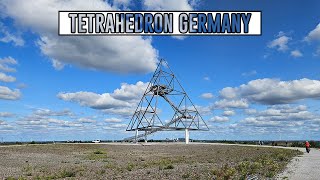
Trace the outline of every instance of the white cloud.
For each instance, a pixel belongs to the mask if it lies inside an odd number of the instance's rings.
[[[0,81],[5,82],[15,82],[16,80],[16,78],[12,76],[8,75],[7,75],[4,73],[0,72]]]
[[[257,111],[256,109],[245,109],[245,111],[244,112],[249,115],[255,114]]]
[[[273,105],[274,104],[282,104],[291,103],[300,100],[310,98],[308,99],[316,98],[320,98],[320,81],[316,80],[312,80],[305,78],[298,80],[286,81],[282,81],[275,79],[270,79],[267,78],[263,79],[252,80],[246,84],[243,84],[238,87],[233,88],[229,87],[222,89],[220,92],[221,97],[228,99],[237,99],[242,98],[256,103]]]
[[[35,115],[44,116],[72,116],[73,114],[69,109],[65,109],[60,111],[53,111],[49,109],[38,109],[33,112]]]
[[[6,121],[0,120],[0,131],[1,133],[8,132],[12,132],[15,128],[15,127],[11,125]],[[6,134],[1,134],[4,135]]]
[[[0,71],[9,72],[16,72],[16,69],[11,67],[10,66],[10,65],[14,65],[18,64],[16,60],[13,58],[9,56],[10,57],[0,58]]]
[[[129,107],[132,105],[128,102],[119,100],[114,98],[108,93],[101,94],[97,94],[92,92],[88,92],[80,91],[81,92],[69,93],[58,93],[57,97],[65,101],[75,102],[78,103],[83,106],[88,106],[95,109],[107,109],[115,107],[117,108],[122,107]]]
[[[203,116],[210,115],[212,114],[212,110],[210,106],[203,106],[195,105],[195,107],[198,111],[200,114],[201,115],[205,115]]]
[[[240,122],[246,125],[261,126],[280,126],[281,124],[281,122],[271,121],[266,121],[256,120],[258,119],[251,117],[247,117],[249,118],[246,118]]]
[[[309,42],[313,41],[317,41],[320,40],[320,22],[316,27],[315,29],[314,29],[310,32],[309,33],[304,39],[304,40]]]
[[[291,51],[291,56],[295,57],[296,58],[301,57],[304,55],[298,50],[295,50]]]
[[[14,117],[15,115],[15,114],[8,112],[0,112],[0,117],[6,118],[9,117]]]
[[[213,122],[228,122],[229,120],[229,118],[224,116],[215,116],[211,118],[210,121]]]
[[[121,88],[113,91],[113,93],[107,93],[99,94],[91,92],[87,92],[63,93],[58,93],[57,97],[65,101],[76,102],[83,106],[87,106],[96,109],[100,109],[104,111],[102,112],[120,115],[124,115],[131,114],[134,112],[133,108],[136,108],[138,102],[141,98],[148,84],[140,81],[135,84],[122,83]]]
[[[298,105],[300,106],[293,107],[289,105],[274,105],[265,110],[261,111],[258,112],[258,111],[254,113],[255,115],[264,116],[262,117],[278,116],[278,117],[284,114],[286,115],[293,114],[297,114],[303,112],[303,113],[307,112],[307,107],[303,105]]]
[[[125,101],[130,101],[135,100],[133,101],[140,100],[142,96],[142,95],[146,89],[148,85],[148,83],[144,83],[144,82],[139,81],[135,84],[132,84],[122,83],[120,89],[119,88],[114,90],[114,91],[111,95],[113,98]]]
[[[8,125],[3,125],[1,126],[0,127],[0,131],[3,132],[14,132],[12,131],[16,128],[14,126]]]
[[[21,96],[20,90],[16,89],[12,90],[9,88],[4,86],[0,86],[0,99],[9,100],[16,100],[20,98]]]
[[[84,68],[123,73],[143,73],[153,71],[156,67],[158,52],[151,44],[151,38],[147,38],[139,36],[103,36],[98,37],[94,36],[88,37],[66,37],[58,36],[57,31],[57,22],[58,24],[57,14],[58,10],[64,9],[73,10],[113,10],[111,6],[106,2],[101,0],[94,0],[89,3],[85,0],[55,1],[43,1],[39,0],[25,1],[11,0],[13,1],[2,1],[0,5],[0,11],[4,16],[12,18],[17,25],[26,29],[30,29],[40,36],[37,43],[42,53],[47,56],[52,61],[55,68],[59,69],[63,68],[63,64],[73,64]]]
[[[212,93],[203,93],[203,95],[202,93],[200,97],[206,99],[212,99],[214,97]]]
[[[223,113],[224,116],[231,116],[235,115],[235,111],[233,110],[225,110]]]
[[[228,99],[232,99],[237,97],[236,90],[235,92],[234,88],[228,87],[223,88],[220,92],[219,91],[221,97],[224,98]]]
[[[213,106],[213,108],[227,109],[228,108],[248,108],[249,104],[248,104],[247,100],[243,99],[235,100],[221,99],[223,100],[216,101]]]
[[[7,43],[11,42],[16,46],[22,46],[24,45],[24,41],[21,37],[20,35],[15,35],[9,32],[8,28],[7,27],[3,25],[4,24],[0,22],[0,41],[3,42]]]
[[[54,69],[58,70],[62,70],[64,68],[65,64],[61,62],[60,61],[55,59],[51,59],[52,65],[54,68]]]
[[[63,120],[51,118],[48,118],[47,121],[49,123],[61,125],[68,123],[67,122]]]
[[[310,124],[313,122],[319,120],[318,115],[316,115],[308,111],[307,112],[307,107],[303,105],[296,106],[286,105],[277,105],[275,106],[271,106],[266,109],[267,110],[257,111],[251,113],[251,117],[248,117],[241,121],[240,122],[241,124],[254,126],[259,127],[282,127],[287,128],[291,127],[300,126],[307,122]]]
[[[103,111],[103,113],[110,115],[108,114],[115,115],[119,115],[123,117],[127,117],[132,116],[136,109],[136,103],[134,106],[130,107],[113,108],[101,110]]]
[[[90,118],[86,118],[82,117],[83,118],[79,118],[78,121],[82,123],[96,123],[96,120]]]
[[[206,76],[205,75],[204,80],[209,81],[210,81],[210,77]]]
[[[175,1],[169,0],[144,0],[143,2],[143,6],[144,4],[146,10],[184,10],[186,11],[193,10],[193,8],[191,2],[189,4],[188,0],[173,0]]]
[[[80,127],[84,127],[84,124],[90,124],[94,122],[88,120],[88,119],[83,118],[82,120],[80,117],[78,121],[68,121],[60,119],[52,118],[48,116],[44,115],[38,115],[34,112],[30,115],[24,116],[19,119],[14,123],[24,130],[28,129],[32,130],[32,132],[41,130],[41,129],[47,132],[49,129],[52,130],[56,130],[60,128],[69,128],[74,127],[78,128]]]
[[[28,130],[33,133],[37,131],[48,132],[48,131],[52,132],[56,132],[59,130],[66,131],[63,129],[68,128],[70,131],[73,127],[73,130],[77,130],[77,131],[85,129],[85,128],[90,129],[96,128],[97,122],[94,118],[96,117],[77,117],[77,120],[64,120],[66,119],[75,118],[74,113],[69,110],[65,109],[66,110],[57,111],[46,109],[40,108],[42,109],[37,109],[33,111],[30,115],[22,116],[16,121],[14,121],[13,125],[17,126],[21,130],[23,131]],[[59,116],[59,120],[58,118],[52,118],[52,116]]]
[[[291,40],[291,38],[287,36],[282,33],[280,33],[278,37],[279,38],[277,38],[272,41],[268,43],[268,47],[271,48],[277,48],[278,51],[285,51],[289,49],[287,43],[288,45],[289,40]]]
[[[106,127],[103,128],[105,129],[123,129],[127,127],[127,124],[110,124]]]
[[[105,122],[110,123],[118,123],[122,122],[122,120],[117,118],[107,118],[106,117]]]

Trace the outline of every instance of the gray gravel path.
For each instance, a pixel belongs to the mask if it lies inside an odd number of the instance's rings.
[[[298,149],[304,152],[304,154],[303,155],[299,157],[295,157],[289,164],[284,172],[278,176],[278,179],[301,180],[307,179],[310,180],[319,180],[320,178],[320,150],[318,149],[311,149],[310,154],[306,153],[304,148],[300,148]]]

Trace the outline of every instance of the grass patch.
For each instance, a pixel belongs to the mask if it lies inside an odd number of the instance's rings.
[[[26,176],[32,176],[33,169],[32,166],[30,166],[29,164],[23,168],[23,171]]]
[[[184,174],[181,176],[183,179],[186,179],[190,177],[190,174],[188,173]]]
[[[181,163],[185,162],[185,157],[183,157],[177,156],[179,157],[166,158],[163,157],[159,159],[150,161],[147,161],[142,164],[142,167],[147,168],[155,167],[158,166],[160,170],[167,169],[174,169],[174,165],[172,164]]]
[[[115,169],[117,167],[115,165],[111,163],[107,163],[104,167],[107,169]]]
[[[59,178],[74,177],[76,176],[76,172],[74,171],[68,170],[64,170],[60,172],[59,177]]]
[[[236,174],[237,170],[235,168],[231,167],[227,166],[229,165],[225,165],[221,168],[218,168],[213,170],[213,174],[219,179],[230,179]]]
[[[126,168],[128,171],[132,171],[134,169],[135,165],[131,163],[129,163]]]
[[[102,150],[96,150],[86,156],[87,159],[97,161],[101,160],[106,161],[106,160],[108,157],[106,152]]]
[[[173,163],[172,160],[171,160],[167,158],[162,158],[164,159],[161,159],[157,162],[159,166],[159,170],[163,170],[174,169],[174,167],[172,163]]]
[[[95,154],[105,154],[105,152],[101,150],[96,150],[92,153]]]
[[[16,178],[9,176],[11,177],[8,177],[4,180],[16,180]]]
[[[260,177],[274,178],[281,170],[285,168],[285,167],[292,157],[302,153],[303,152],[281,149],[280,149],[275,152],[267,154],[264,154],[258,157],[250,160],[246,158],[245,160],[233,165],[226,164],[219,168],[213,168],[212,174],[218,179],[246,179],[252,175]]]
[[[169,169],[174,169],[174,166],[171,164],[166,165],[163,169],[166,169],[164,170]]]

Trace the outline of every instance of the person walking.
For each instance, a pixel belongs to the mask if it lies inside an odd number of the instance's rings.
[[[305,143],[306,151],[308,154],[310,151],[310,144],[307,140]]]

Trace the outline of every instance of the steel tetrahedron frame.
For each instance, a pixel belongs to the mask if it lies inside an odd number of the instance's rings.
[[[189,131],[200,130],[209,130],[207,125],[185,91],[176,77],[169,67],[167,62],[161,59],[160,61],[137,107],[127,127],[126,131],[136,131],[136,135],[123,140],[134,140],[136,141],[142,138],[146,140],[146,136],[158,131],[171,130],[186,130],[186,144],[189,140]],[[170,117],[171,119],[164,120],[160,118],[162,116]],[[146,133],[138,135],[138,131],[143,131]]]

